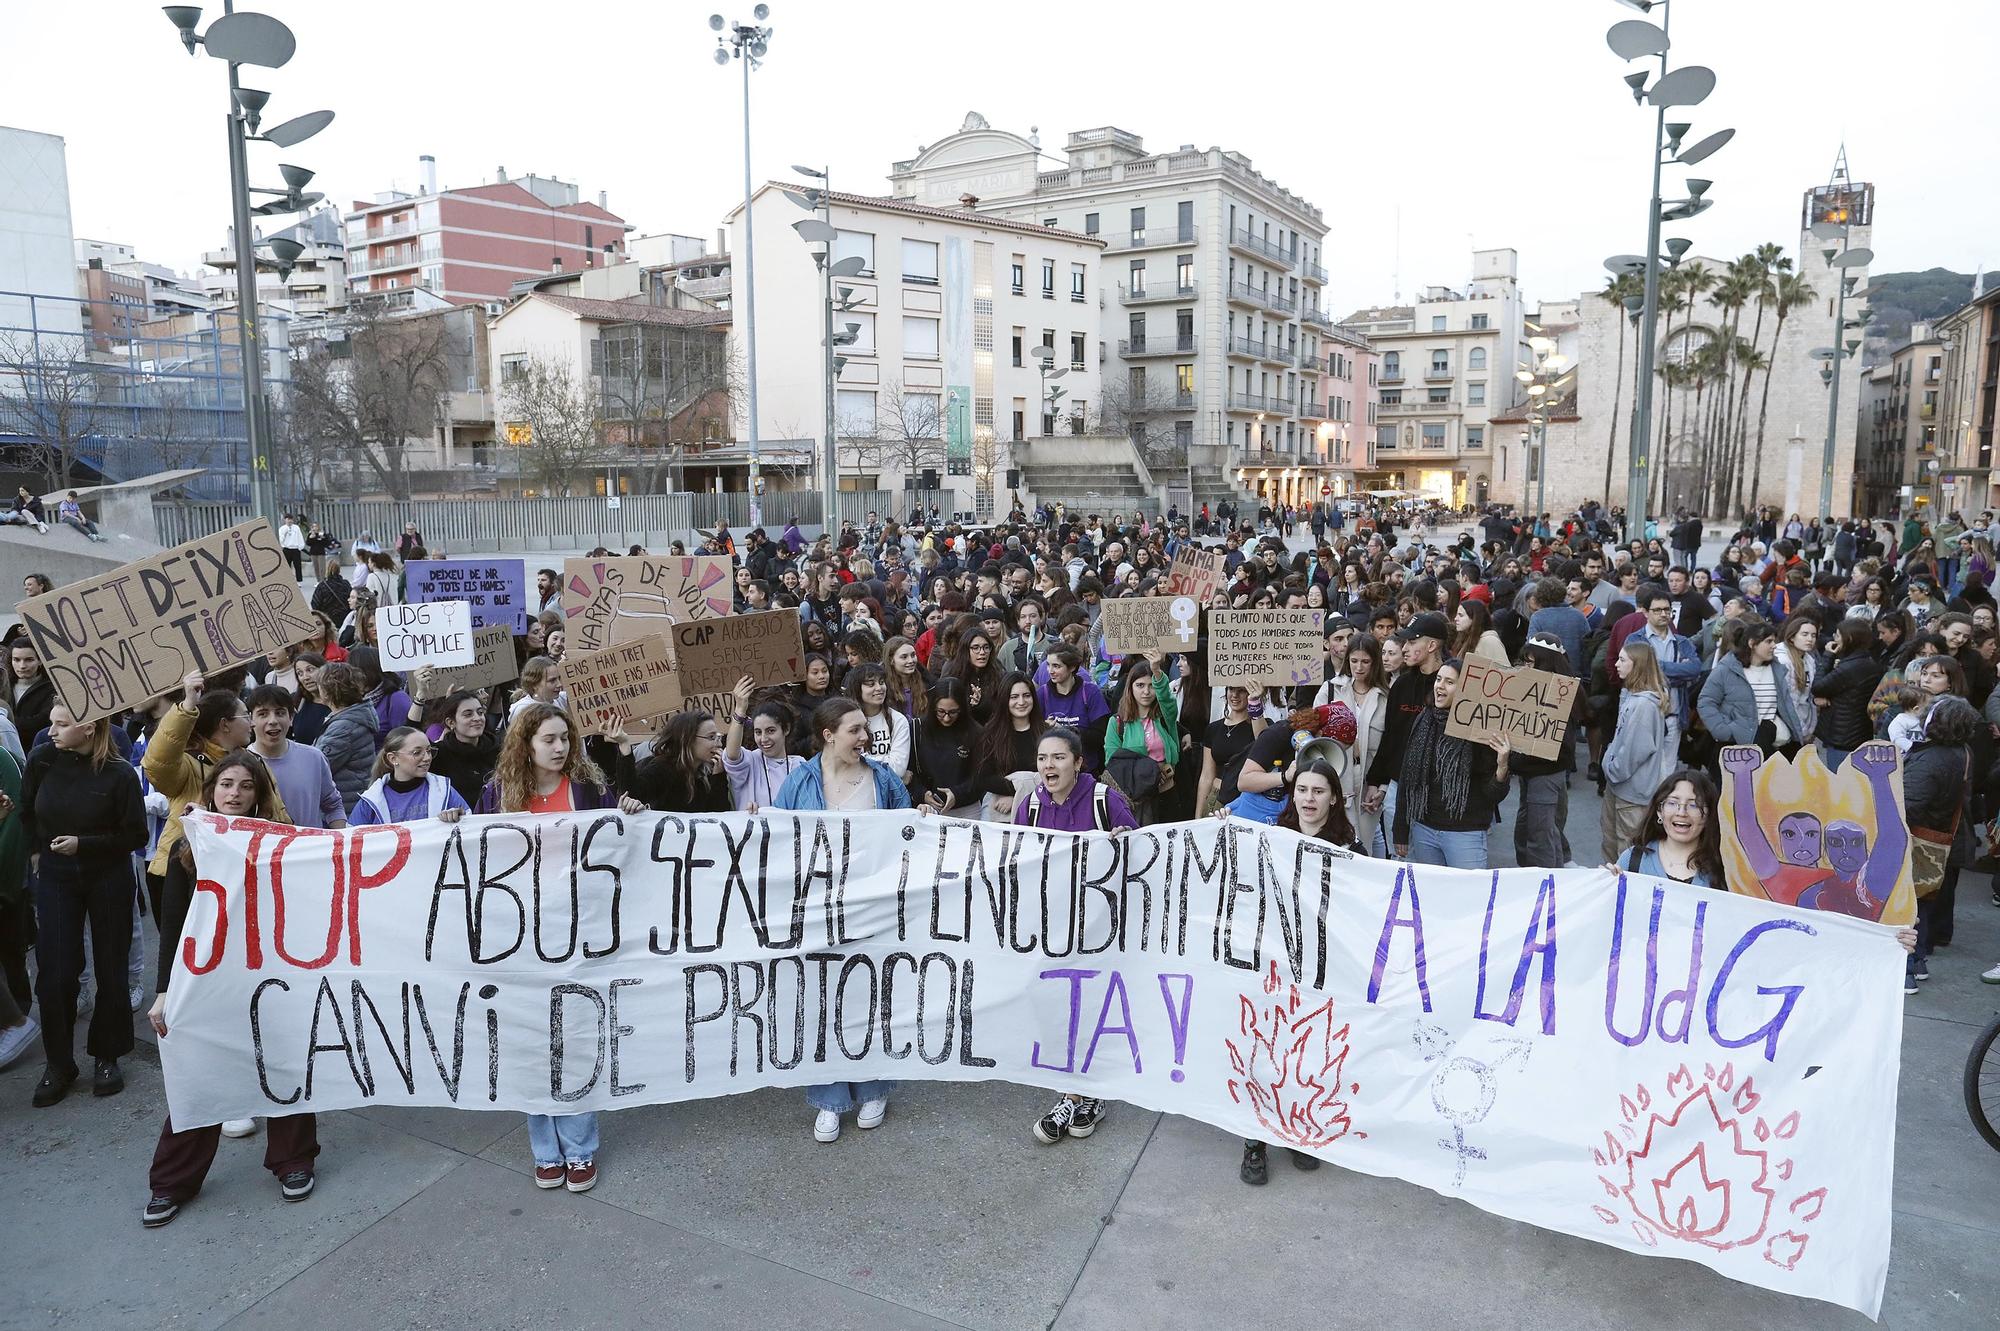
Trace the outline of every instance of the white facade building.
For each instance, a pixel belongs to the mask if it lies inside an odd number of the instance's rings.
[[[943,511],[990,516],[1003,488],[1010,441],[1083,428],[1103,409],[1098,298],[1102,239],[955,208],[834,192],[830,199],[834,262],[859,257],[860,275],[838,280],[854,308],[836,317],[836,326],[855,324],[856,341],[837,350],[843,358],[834,405],[842,489],[902,491],[906,477],[935,470],[939,487],[927,499]],[[766,184],[754,194],[758,433],[762,440],[819,439],[825,422],[824,285],[811,247],[790,230],[806,215],[788,196],[796,187]],[[1051,420],[1042,410],[1044,382],[1034,349],[1053,348],[1053,368],[1065,372],[1047,386],[1062,391]],[[727,216],[729,254],[745,253],[741,206]],[[732,300],[739,365],[747,322],[739,291]],[[747,412],[747,394],[737,394],[736,409]]]
[[[82,308],[78,302],[72,223],[64,141],[58,136],[0,125],[0,336],[13,329],[25,335],[31,328],[43,334],[80,336],[83,330]]]
[[[1067,166],[1044,170],[1037,139],[994,129],[975,113],[954,133],[896,164],[890,179],[895,196],[919,205],[949,205],[964,198],[981,214],[1095,237],[1104,248],[1104,282],[1085,289],[1101,299],[1107,388],[1118,410],[1107,414],[1106,431],[1158,433],[1164,419],[1178,442],[1223,446],[1238,485],[1277,501],[1318,494],[1328,461],[1317,430],[1326,417],[1329,318],[1322,307],[1324,218],[1317,207],[1255,171],[1246,156],[1214,147],[1148,154],[1140,137],[1111,125],[1072,132],[1065,147]],[[1038,273],[1029,273],[1029,297],[1035,296]]]

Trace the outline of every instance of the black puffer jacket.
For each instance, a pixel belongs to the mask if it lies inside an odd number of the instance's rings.
[[[1874,737],[1874,727],[1868,712],[1868,703],[1887,666],[1869,651],[1861,651],[1839,659],[1832,668],[1812,684],[1813,697],[1826,699],[1828,704],[1821,712],[1815,735],[1830,748],[1852,751]]]

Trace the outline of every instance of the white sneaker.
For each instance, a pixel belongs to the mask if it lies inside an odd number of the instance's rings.
[[[146,990],[143,984],[133,984],[129,990],[130,1009],[133,1013],[140,1011],[146,1000]]]
[[[92,1011],[94,1004],[93,984],[86,978],[79,986],[76,1010],[79,1017]]]
[[[839,1138],[841,1131],[841,1114],[830,1110],[819,1110],[816,1116],[813,1132],[816,1141],[823,1143],[832,1143]]]
[[[258,1128],[258,1119],[252,1118],[225,1120],[221,1125],[221,1131],[224,1136],[235,1138],[249,1137],[255,1134]]]
[[[0,1069],[10,1065],[34,1045],[40,1034],[39,1023],[30,1015],[19,1025],[0,1031]]]
[[[1983,982],[1990,984],[2000,984],[2000,965],[1996,965],[1981,974],[1981,978]]]
[[[864,1130],[869,1130],[880,1126],[886,1115],[887,1101],[885,1097],[866,1101],[860,1107],[857,1114],[857,1127]]]

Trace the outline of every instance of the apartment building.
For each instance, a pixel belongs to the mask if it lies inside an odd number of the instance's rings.
[[[928,499],[942,510],[991,516],[1003,487],[1010,442],[1048,434],[1093,432],[1103,427],[1106,358],[1097,310],[1103,238],[953,207],[835,192],[819,215],[835,228],[831,262],[860,259],[860,273],[837,282],[851,308],[835,320],[855,341],[842,347],[834,406],[842,488],[903,490],[907,479],[937,473]],[[812,246],[790,230],[802,217],[799,187],[768,183],[753,194],[756,282],[758,433],[763,440],[809,440],[823,437],[826,375],[822,335],[826,293]],[[729,254],[746,253],[741,205],[727,217]],[[748,333],[740,291],[730,305],[738,343]],[[1045,379],[1041,347],[1053,350]]]
[[[1912,325],[1909,340],[1893,351],[1887,360],[1866,370],[1858,419],[1855,472],[1858,513],[1885,517],[1910,511],[1917,503],[1936,504],[1939,469],[1938,430],[1945,357],[1944,347],[1925,322]]]
[[[1447,504],[1483,504],[1497,495],[1493,417],[1515,403],[1516,371],[1528,362],[1517,254],[1512,248],[1474,251],[1471,282],[1465,289],[1428,286],[1412,305],[1359,309],[1341,323],[1366,338],[1375,350],[1378,397],[1373,467],[1356,475],[1362,489],[1413,490]]]
[[[391,190],[352,205],[346,223],[346,274],[350,293],[383,292],[416,285],[457,304],[503,301],[516,279],[557,271],[572,271],[605,265],[623,256],[627,223],[607,209],[603,193],[596,202],[580,201],[577,185],[531,174],[512,181],[501,167],[494,182],[439,191],[434,158],[420,158],[420,182],[415,193]]]
[[[1303,485],[1299,487],[1309,500],[1316,494],[1321,498],[1347,497],[1362,490],[1359,479],[1374,467],[1376,433],[1379,423],[1379,354],[1366,336],[1343,326],[1335,326],[1327,335],[1328,373],[1326,381],[1328,418],[1320,423],[1315,438],[1317,456],[1302,463]]]
[[[272,240],[287,239],[304,246],[287,274],[281,276],[275,268],[260,265],[256,279],[259,305],[283,309],[301,319],[314,320],[346,307],[348,296],[345,228],[339,210],[329,203],[288,226],[258,236],[259,245],[268,246]],[[204,253],[201,260],[209,270],[198,274],[199,285],[212,306],[233,306],[237,301],[236,254],[233,241],[226,232],[224,246]]]
[[[1976,295],[1967,305],[1935,322],[1934,331],[1945,354],[1940,380],[1941,396],[1938,404],[1939,454],[1934,500],[1940,512],[1960,511],[1968,514],[2000,506],[2000,484],[1996,484],[1996,433],[2000,431],[2000,284],[1989,284],[1992,288]]]
[[[972,113],[958,131],[896,164],[889,179],[895,196],[928,205],[966,198],[979,213],[1097,238],[1104,248],[1104,286],[1089,289],[1101,298],[1107,381],[1116,407],[1106,425],[1118,433],[1153,433],[1164,420],[1178,443],[1222,445],[1242,482],[1266,498],[1289,499],[1300,486],[1327,412],[1327,336],[1333,324],[1322,307],[1324,218],[1319,208],[1256,171],[1241,152],[1183,145],[1171,152],[1148,153],[1140,136],[1111,125],[1075,131],[1066,139],[1064,167],[1044,170],[1038,136],[997,130]]]

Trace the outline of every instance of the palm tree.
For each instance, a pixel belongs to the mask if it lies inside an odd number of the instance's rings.
[[[1773,301],[1775,313],[1774,338],[1769,362],[1765,368],[1765,378],[1758,423],[1757,453],[1754,465],[1752,485],[1752,505],[1757,504],[1761,491],[1761,470],[1763,458],[1771,377],[1779,358],[1783,326],[1792,311],[1817,299],[1817,291],[1803,275],[1787,271],[1780,274],[1776,280]]]
[[[1754,265],[1756,311],[1750,345],[1752,359],[1759,361],[1762,368],[1768,368],[1768,362],[1758,350],[1761,340],[1761,327],[1767,303],[1775,299],[1775,281],[1778,274],[1790,270],[1791,260],[1784,256],[1782,245],[1767,241],[1747,257]],[[1736,413],[1735,448],[1737,463],[1733,469],[1735,490],[1733,502],[1725,507],[1725,512],[1740,512],[1743,502],[1743,477],[1742,456],[1747,446],[1748,432],[1748,402],[1754,379],[1752,369],[1761,367],[1749,365],[1747,361]]]
[[[1619,328],[1618,363],[1614,378],[1614,400],[1607,446],[1605,479],[1602,492],[1605,505],[1610,503],[1616,437],[1619,423],[1619,409],[1622,396],[1623,362],[1625,352],[1626,300],[1643,295],[1644,285],[1640,275],[1628,273],[1610,278],[1599,297],[1614,308]]]
[[[1713,480],[1715,513],[1727,512],[1728,478],[1739,459],[1733,457],[1729,444],[1730,409],[1734,400],[1741,311],[1757,295],[1756,261],[1753,255],[1746,255],[1731,263],[1727,275],[1718,283],[1714,302],[1724,316],[1720,349],[1720,374],[1707,433],[1706,451],[1711,463],[1707,473]]]
[[[1703,294],[1715,285],[1718,276],[1696,260],[1685,268],[1674,270],[1680,279],[1677,285],[1687,315],[1680,344],[1686,356],[1685,344],[1692,332],[1694,314],[1702,299]],[[1672,400],[1669,394],[1667,421],[1661,437],[1670,444],[1672,439]],[[1662,468],[1662,504],[1665,504],[1665,468]],[[1669,321],[1669,344],[1673,343],[1670,316]],[[1687,405],[1683,402],[1683,415]],[[1685,392],[1685,380],[1682,386]]]

